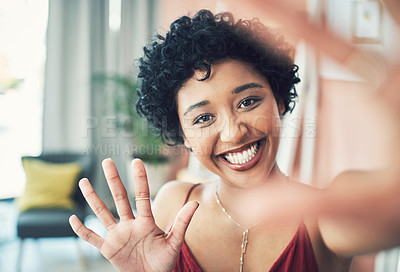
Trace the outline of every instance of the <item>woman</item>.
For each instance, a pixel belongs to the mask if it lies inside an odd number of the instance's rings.
[[[283,174],[276,164],[276,154],[279,143],[279,130],[282,116],[293,109],[296,96],[294,86],[299,80],[296,75],[297,67],[288,55],[289,51],[284,40],[255,20],[235,22],[229,13],[214,15],[205,9],[191,18],[184,16],[173,23],[169,32],[145,49],[145,55],[141,60],[139,77],[141,81],[137,111],[151,122],[166,142],[174,144],[183,144],[193,152],[204,166],[219,176],[218,181],[197,185],[171,181],[160,190],[153,204],[154,217],[150,206],[148,185],[144,165],[136,158],[132,164],[135,180],[137,215],[133,215],[126,193],[114,164],[110,159],[103,160],[103,168],[120,217],[118,224],[85,178],[79,184],[88,203],[108,231],[108,237],[102,238],[88,229],[74,216],[69,221],[78,236],[92,244],[116,267],[123,271],[349,271],[352,255],[399,244],[396,239],[390,239],[396,231],[393,225],[387,228],[387,223],[397,222],[386,218],[382,224],[373,224],[362,208],[348,208],[347,195],[340,194],[347,180],[374,179],[372,174],[346,173],[336,178],[331,188],[325,193],[292,180]],[[335,199],[338,195],[343,196],[341,209]],[[340,212],[342,217],[334,217]]]

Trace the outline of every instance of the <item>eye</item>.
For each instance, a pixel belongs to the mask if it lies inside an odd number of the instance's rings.
[[[204,124],[211,121],[211,120],[215,117],[209,114],[205,114],[198,116],[193,122],[193,124]]]
[[[260,101],[260,99],[255,97],[249,97],[241,101],[238,108],[248,108],[255,105],[256,103]]]

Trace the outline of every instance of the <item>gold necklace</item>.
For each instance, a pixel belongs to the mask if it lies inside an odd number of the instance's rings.
[[[243,230],[242,239],[241,250],[240,263],[240,267],[239,272],[243,272],[244,262],[244,256],[246,252],[248,242],[248,238],[249,230],[253,228],[261,222],[262,220],[257,222],[251,226],[249,227],[245,227],[240,224],[227,212],[225,208],[222,204],[219,198],[218,193],[216,190],[215,194],[215,198],[217,203],[221,209],[224,214],[236,225]]]

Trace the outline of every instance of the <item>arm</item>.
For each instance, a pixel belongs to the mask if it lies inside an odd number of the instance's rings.
[[[388,172],[372,171],[368,172],[350,171],[341,174],[335,178],[332,184],[324,193],[319,206],[321,214],[319,222],[320,231],[327,247],[337,254],[342,255],[355,255],[384,249],[400,245],[400,180],[397,178],[388,174]]]
[[[399,157],[400,121],[400,60],[394,60],[389,66],[384,57],[357,47],[337,36],[322,26],[293,9],[294,1],[264,0],[250,0],[245,3],[237,0],[233,0],[228,3],[246,11],[261,19],[273,19],[279,22],[288,35],[299,39],[303,39],[314,47],[317,52],[322,52],[353,72],[357,74],[378,91],[369,97],[375,106],[369,109],[380,114],[384,113],[383,122],[388,122],[387,133],[394,137],[390,140],[392,148],[387,154],[391,161],[384,171],[357,172],[353,171],[344,173],[335,178],[331,185],[325,192],[323,196],[304,200],[302,204],[312,212],[317,211],[321,217],[319,223],[321,233],[328,247],[336,253],[350,255],[374,251],[400,245],[400,173],[399,169],[400,161]],[[400,26],[400,2],[395,0],[381,0],[396,23]]]

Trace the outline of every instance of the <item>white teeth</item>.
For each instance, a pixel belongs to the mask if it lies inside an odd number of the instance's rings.
[[[249,158],[249,155],[246,149],[243,153],[243,156],[246,162],[247,162]]]
[[[258,148],[258,143],[256,143],[252,145],[252,146],[245,150],[241,152],[231,153],[229,153],[224,156],[227,161],[233,164],[243,164],[248,162],[253,159],[256,154],[257,154]]]
[[[252,155],[252,151],[251,150],[247,150],[247,155],[249,156],[247,156],[250,160],[250,158]]]
[[[243,164],[244,162],[243,158],[244,160],[242,153],[238,153],[238,158],[239,164]]]

